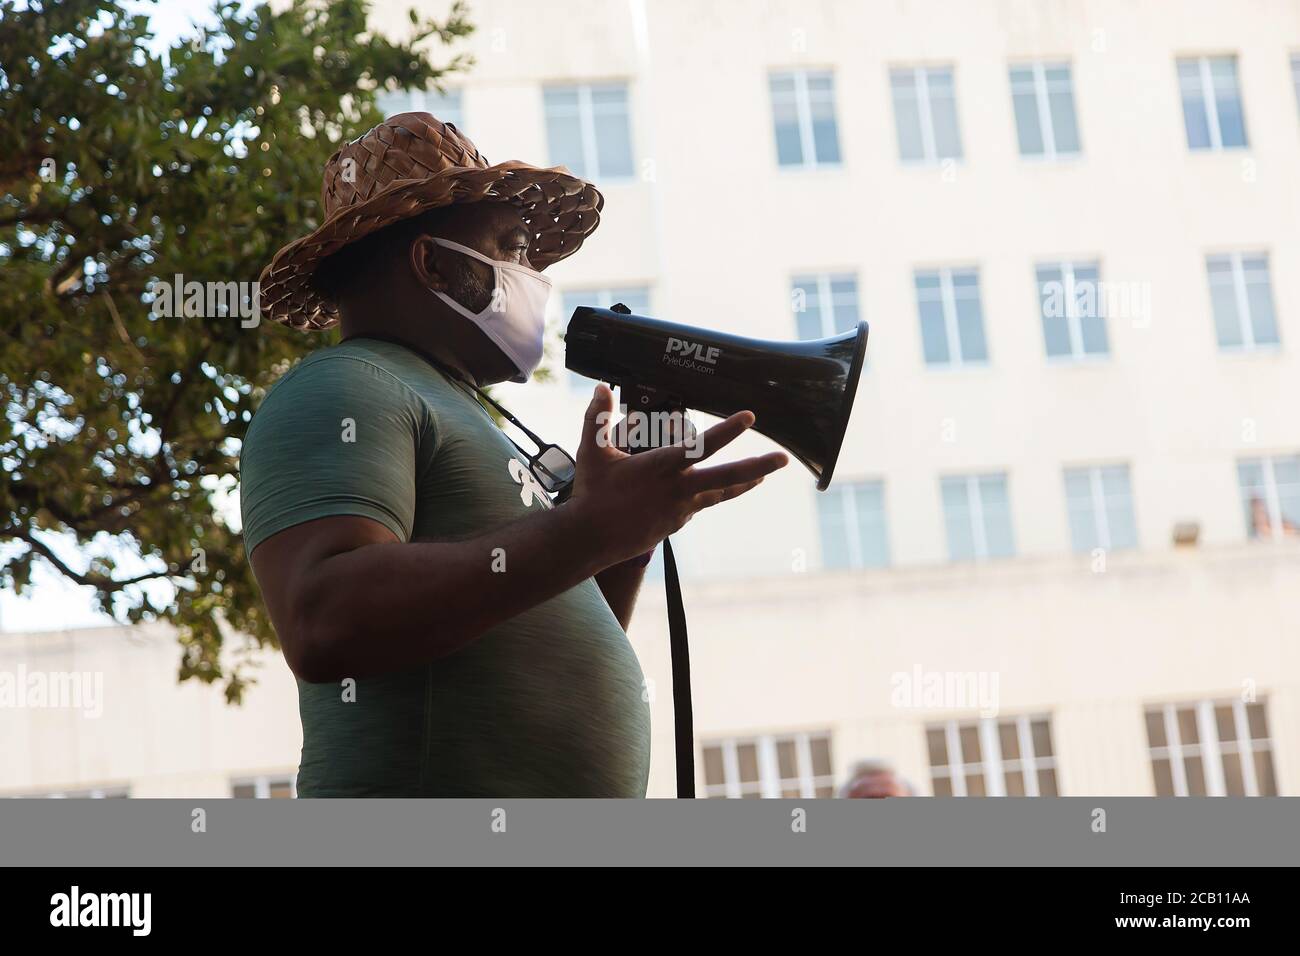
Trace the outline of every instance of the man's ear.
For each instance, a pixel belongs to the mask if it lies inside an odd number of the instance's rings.
[[[429,290],[448,292],[450,287],[448,276],[446,250],[436,244],[430,236],[421,234],[410,243],[408,249],[409,265],[412,273],[421,287]]]

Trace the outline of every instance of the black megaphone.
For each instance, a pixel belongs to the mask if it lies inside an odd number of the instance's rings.
[[[724,418],[740,410],[753,411],[755,430],[779,443],[815,475],[818,491],[829,487],[847,428],[867,344],[868,324],[860,321],[855,330],[836,336],[809,341],[783,342],[760,340],[634,315],[620,304],[611,309],[578,306],[570,319],[565,338],[566,368],[621,389],[620,400],[630,411],[655,412],[691,409]]]

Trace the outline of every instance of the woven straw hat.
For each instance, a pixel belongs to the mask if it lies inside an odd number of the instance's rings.
[[[574,253],[597,226],[604,199],[596,188],[560,167],[540,168],[515,160],[490,166],[466,136],[428,113],[411,112],[394,115],[336,152],[325,165],[322,201],[326,219],[315,231],[281,248],[260,275],[259,285],[262,314],[301,330],[324,330],[338,323],[337,306],[314,289],[308,280],[323,260],[341,248],[398,221],[450,204],[489,201],[517,204],[535,234],[527,254],[533,268],[542,269]]]

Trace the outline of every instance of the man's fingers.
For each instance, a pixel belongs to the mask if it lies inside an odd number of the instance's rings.
[[[759,477],[747,482],[735,484],[723,489],[706,492],[696,496],[696,504],[700,510],[737,497],[751,490],[763,482],[763,478]]]
[[[754,424],[755,418],[752,412],[740,411],[711,427],[701,435],[696,436],[693,442],[673,446],[672,452],[676,459],[684,465],[706,459],[741,435]]]
[[[764,455],[703,469],[693,467],[687,476],[691,490],[697,494],[714,491],[759,479],[785,466],[789,461],[789,457],[783,452],[772,452]]]
[[[598,383],[594,389],[592,398],[585,412],[579,450],[579,456],[595,453],[598,449],[609,446],[610,442],[609,430],[612,422],[613,400],[612,390],[603,383]]]

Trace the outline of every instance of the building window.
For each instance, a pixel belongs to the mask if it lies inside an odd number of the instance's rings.
[[[1262,346],[1274,346],[1280,343],[1271,289],[1268,254],[1264,253],[1233,253],[1207,256],[1207,270],[1217,338],[1220,349],[1248,350]]]
[[[1238,476],[1248,536],[1253,539],[1279,539],[1300,534],[1300,455],[1243,459],[1238,462]]]
[[[129,798],[131,793],[128,786],[113,786],[112,787],[72,790],[49,791],[14,795],[14,799],[106,799]]]
[[[983,718],[972,721],[949,721],[928,726],[926,730],[934,796],[1058,796],[1056,765],[1048,716],[1021,716],[1005,718]]]
[[[260,776],[235,780],[231,782],[231,798],[296,798],[296,775],[281,775],[279,776]]]
[[[924,357],[927,364],[956,366],[986,363],[988,359],[980,301],[978,271],[972,269],[943,269],[917,272],[914,277],[921,328]]]
[[[1060,262],[1040,265],[1036,269],[1045,346],[1048,357],[1078,360],[1108,355],[1108,343],[1105,318],[1104,299],[1099,282],[1099,265],[1095,262]]]
[[[823,338],[854,330],[859,320],[859,303],[857,279],[851,274],[820,274],[794,276],[791,283],[791,306],[796,318],[797,337],[802,340]]]
[[[1264,704],[1260,702],[1247,703],[1238,698],[1152,706],[1146,709],[1146,724],[1157,796],[1276,796],[1277,792]]]
[[[889,547],[884,502],[884,489],[882,481],[864,481],[838,484],[816,495],[824,567],[830,569],[882,567],[889,565]]]
[[[561,298],[562,315],[561,323],[565,328],[574,311],[581,306],[609,308],[618,303],[625,304],[635,315],[648,315],[650,311],[650,292],[647,286],[630,286],[599,289],[570,289],[563,292]],[[567,378],[570,389],[576,392],[591,393],[595,381],[567,370]]]
[[[1098,548],[1110,551],[1136,547],[1136,530],[1128,465],[1113,465],[1075,468],[1067,468],[1064,473],[1068,515],[1074,552],[1089,553]]]
[[[941,479],[941,489],[950,559],[954,561],[982,560],[1014,556],[1015,552],[1006,474],[992,474],[945,477]]]
[[[1010,67],[1010,79],[1020,152],[1022,156],[1041,157],[1047,159],[1077,155],[1080,151],[1072,84],[1072,73],[1069,64],[1034,63]]]
[[[711,798],[828,798],[833,796],[834,784],[831,755],[831,739],[828,731],[726,739],[708,743],[703,746],[703,762],[706,782],[705,796]]]
[[[841,159],[835,114],[833,75],[828,71],[791,71],[772,74],[769,79],[778,162],[781,167],[809,168],[838,165]]]
[[[630,178],[633,174],[633,154],[631,140],[628,92],[626,84],[548,86],[544,88],[543,97],[551,164],[565,166],[575,175],[592,181]]]
[[[947,159],[962,159],[962,151],[955,100],[955,88],[952,67],[893,68],[890,74],[894,110],[901,160],[905,162],[934,163]]]
[[[1177,60],[1177,71],[1189,149],[1196,150],[1216,150],[1247,146],[1247,140],[1235,56],[1182,58]]]
[[[391,92],[379,92],[376,97],[377,106],[386,118],[405,112],[427,112],[432,114],[444,123],[450,123],[463,132],[464,128],[461,90],[414,89]]]

